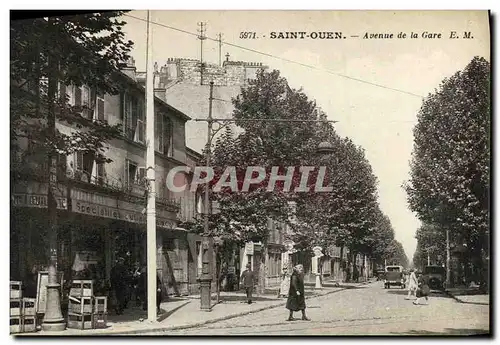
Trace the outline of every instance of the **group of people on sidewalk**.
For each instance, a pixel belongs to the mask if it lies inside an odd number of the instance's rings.
[[[111,270],[111,275],[110,279],[112,296],[111,301],[114,306],[115,311],[117,315],[122,315],[130,300],[135,300],[136,304],[140,306],[141,302],[143,310],[147,310],[148,301],[147,300],[147,269],[146,265],[140,266],[138,265],[133,273],[130,273],[125,264],[124,258],[118,258],[118,259],[115,265]],[[160,313],[160,305],[162,301],[162,286],[159,276],[156,277],[157,285],[157,291],[156,302],[157,312]]]
[[[427,305],[429,299],[428,297],[430,293],[430,289],[429,284],[428,277],[420,273],[417,274],[414,269],[411,269],[409,274],[407,276],[406,281],[406,285],[408,290],[408,294],[405,300],[411,300],[412,295],[417,299],[412,303],[415,305],[421,305],[421,299],[425,298]]]
[[[287,298],[286,308],[289,310],[289,316],[287,321],[294,321],[293,313],[299,311],[302,313],[302,320],[306,321],[310,321],[305,312],[306,306],[305,302],[304,279],[304,270],[303,265],[300,264],[293,267],[293,271],[290,277],[288,276],[286,267],[284,270],[283,278],[278,295],[278,298],[286,294]],[[252,304],[252,297],[255,278],[254,272],[251,269],[251,265],[247,264],[246,269],[241,276],[241,283],[245,289],[248,304]]]

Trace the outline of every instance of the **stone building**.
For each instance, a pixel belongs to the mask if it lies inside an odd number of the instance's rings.
[[[66,279],[73,279],[75,272],[83,264],[91,269],[98,280],[110,279],[110,271],[117,257],[124,257],[131,269],[137,263],[146,264],[146,222],[145,207],[146,145],[145,90],[137,81],[134,64],[131,60],[114,82],[126,85],[126,91],[119,95],[101,94],[86,86],[61,85],[59,89],[67,94],[71,105],[86,104],[90,109],[81,113],[88,120],[106,120],[110,125],[121,124],[122,136],[111,141],[105,155],[112,163],[97,162],[92,152],[78,152],[72,155],[58,157],[58,178],[56,192],[58,203],[58,214],[59,270],[64,271]],[[178,294],[198,293],[197,281],[201,238],[179,227],[180,222],[192,220],[196,213],[196,196],[187,189],[181,193],[174,193],[166,188],[166,177],[169,171],[176,166],[195,165],[200,155],[186,146],[185,127],[190,117],[166,102],[163,97],[155,97],[155,129],[157,240],[157,264],[158,274],[168,294]],[[33,268],[47,264],[48,250],[46,239],[47,225],[47,168],[46,157],[37,155],[28,138],[19,142],[24,152],[21,156],[12,158],[11,173],[11,279],[24,281],[30,278]],[[66,133],[82,130],[69,123],[58,121],[55,126],[59,132]],[[177,177],[189,186],[191,177],[186,174]]]

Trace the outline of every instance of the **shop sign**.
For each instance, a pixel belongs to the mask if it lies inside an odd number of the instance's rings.
[[[41,194],[14,193],[12,197],[13,206],[43,208],[47,208],[48,203],[48,199],[47,195]],[[59,209],[67,209],[67,199],[60,197],[56,197],[57,207]]]
[[[107,206],[88,203],[89,202],[76,201],[72,203],[72,211],[78,213],[107,218],[121,220],[133,223],[142,224],[146,224],[147,220],[146,215],[138,212],[129,211]],[[172,229],[176,227],[176,223],[171,220],[165,219],[160,217],[156,217],[156,226],[163,228]]]

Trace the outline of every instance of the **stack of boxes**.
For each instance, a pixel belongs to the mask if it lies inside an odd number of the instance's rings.
[[[22,282],[18,281],[10,281],[10,334],[15,333],[36,332],[36,321],[35,298],[22,298]]]
[[[83,329],[105,328],[107,321],[107,297],[94,296],[94,288],[92,280],[74,280],[70,289],[68,311],[68,328]]]
[[[70,289],[68,309],[68,328],[85,329],[93,329],[93,321],[92,317],[93,311],[93,280],[74,280]]]

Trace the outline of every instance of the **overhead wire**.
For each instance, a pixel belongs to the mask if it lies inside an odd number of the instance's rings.
[[[405,94],[423,99],[425,97],[412,92],[406,91],[401,89],[395,88],[361,79],[353,77],[333,71],[308,64],[271,54],[225,41],[224,40],[224,44],[233,47],[251,52],[269,57],[298,65],[312,69],[321,71],[340,77],[362,83],[376,87],[385,89]],[[194,36],[199,37],[198,34],[161,23],[153,21],[150,21],[152,24],[172,30],[180,32]],[[125,16],[139,20],[145,22],[148,20],[128,14],[123,14]],[[213,38],[208,36],[204,36],[204,38],[212,41],[219,42],[218,38]]]

